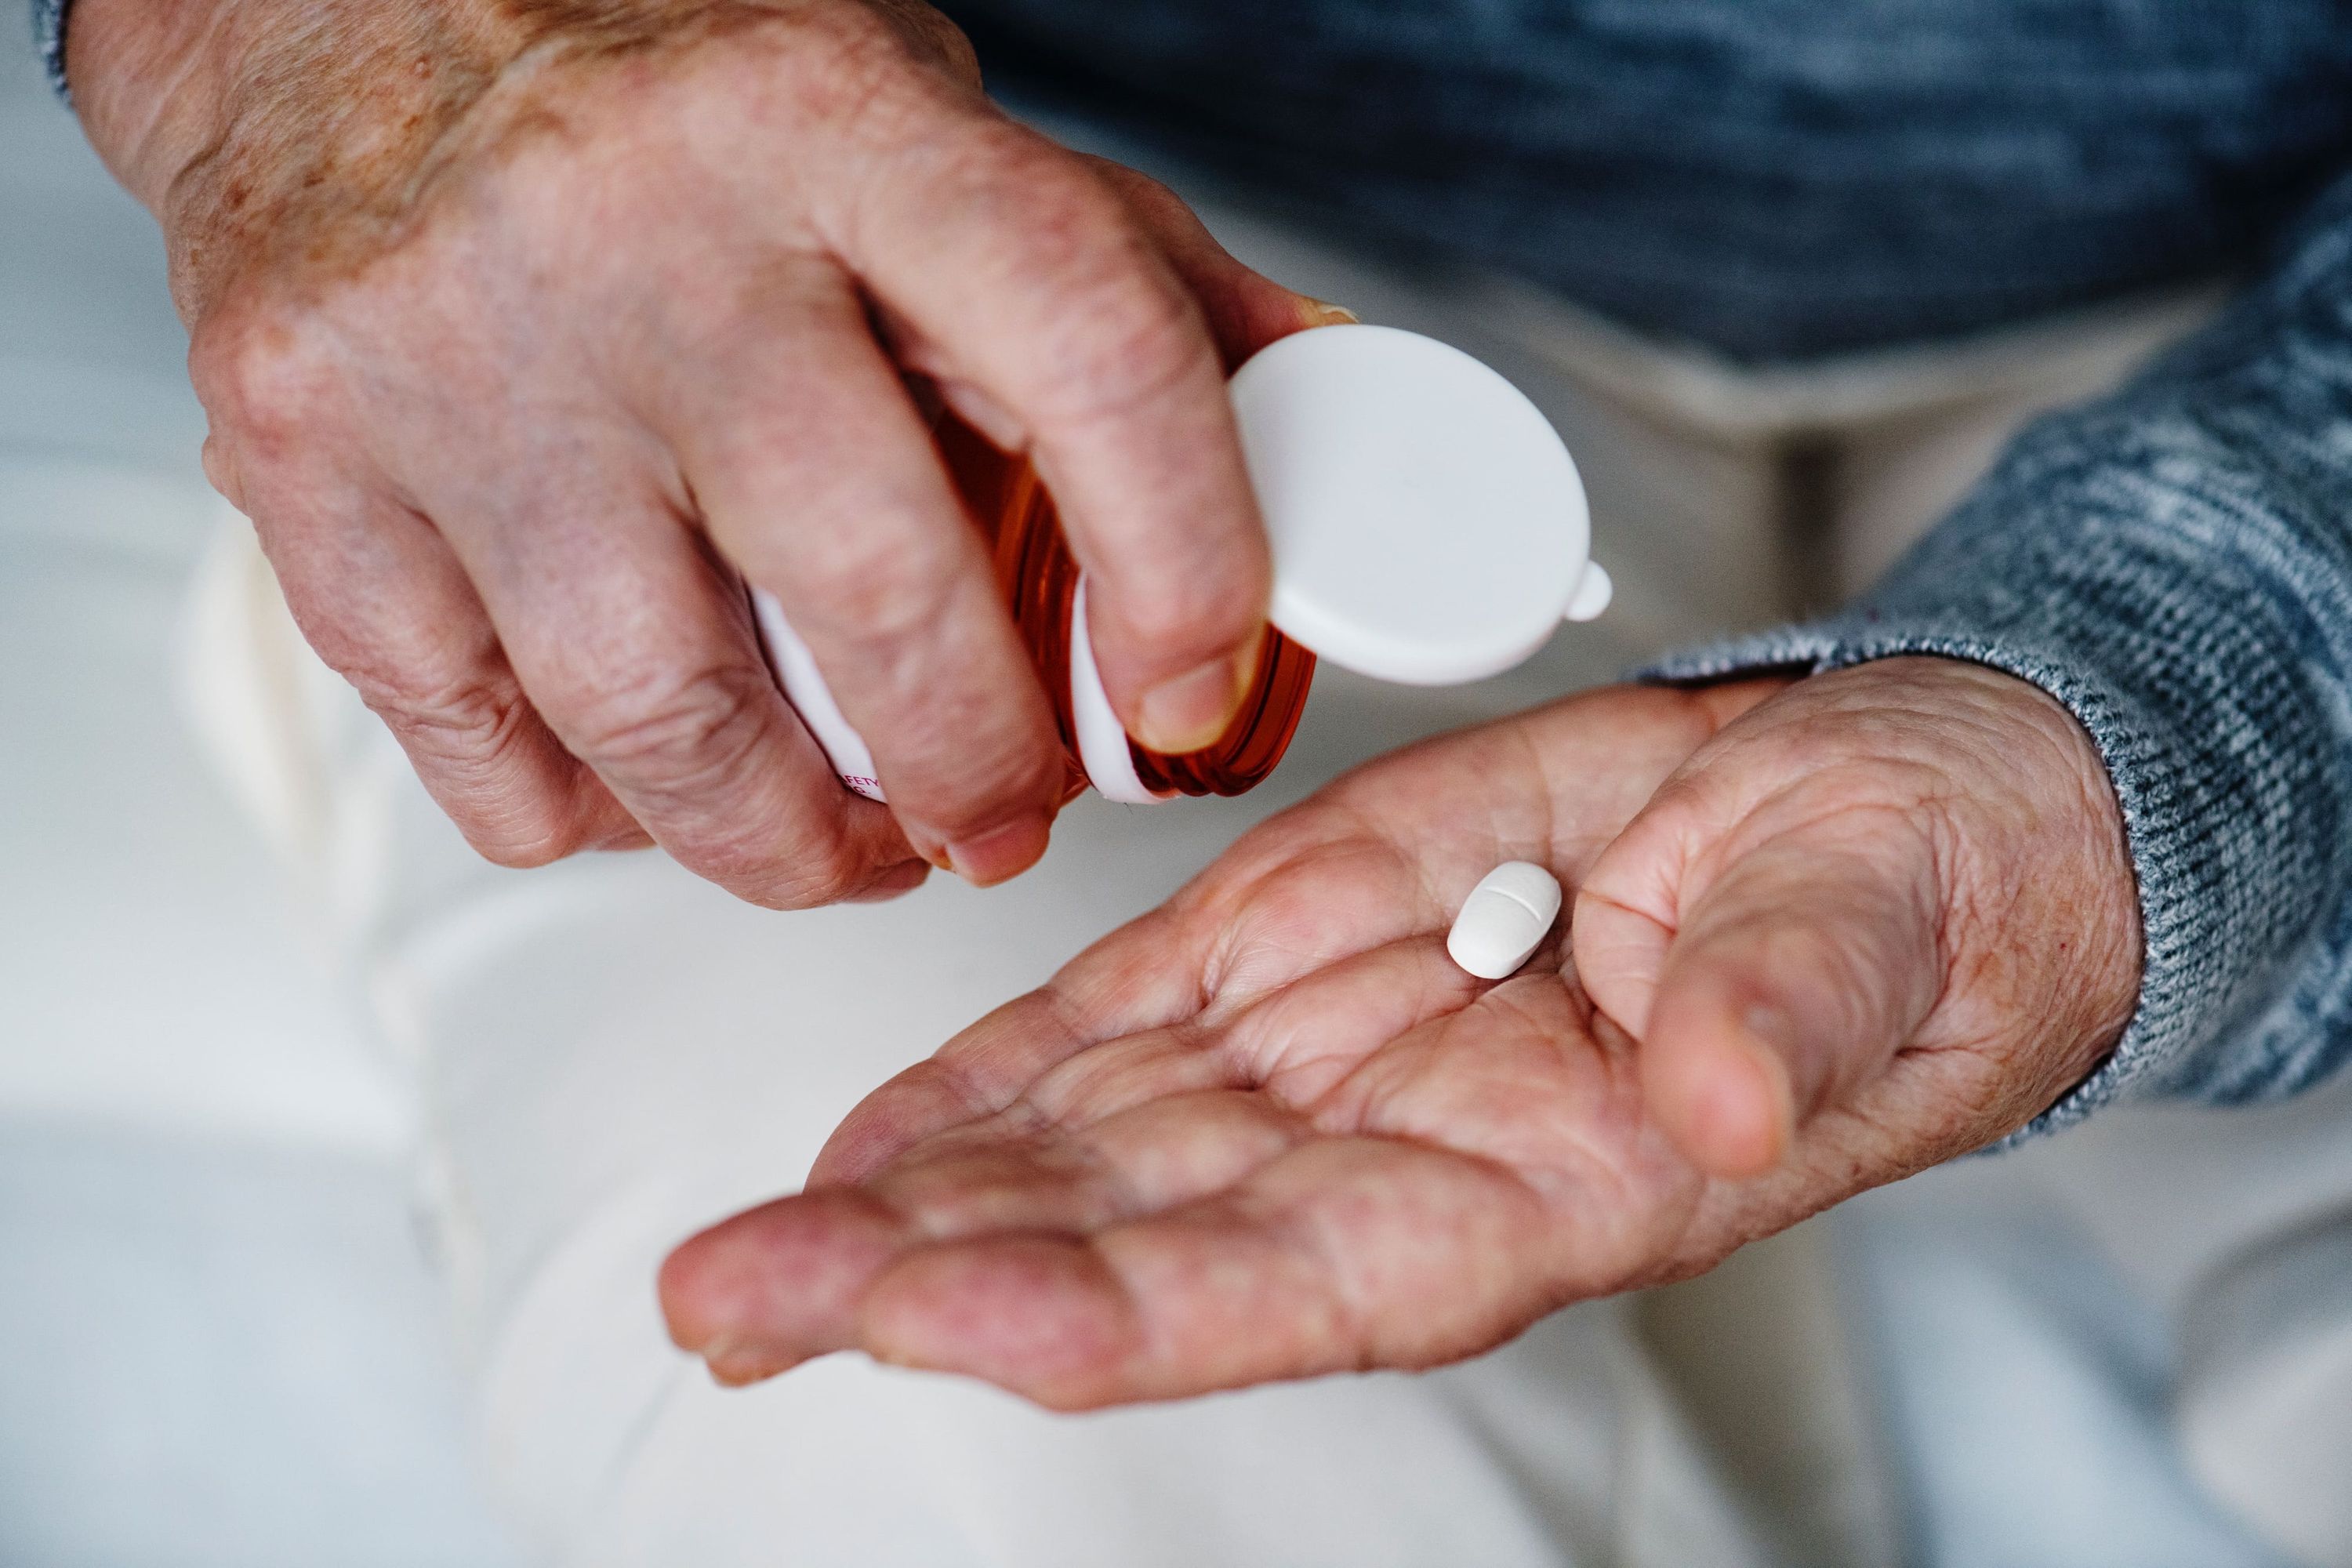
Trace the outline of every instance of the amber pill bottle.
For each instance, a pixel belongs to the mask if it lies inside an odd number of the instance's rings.
[[[1052,498],[1029,461],[1003,452],[951,417],[935,434],[967,510],[991,544],[998,584],[1053,706],[1074,797],[1094,783],[1082,748],[1077,705],[1086,679],[1073,681],[1081,574],[1068,546]],[[1217,743],[1205,751],[1176,756],[1156,752],[1129,739],[1125,744],[1137,784],[1150,796],[1239,796],[1263,784],[1284,759],[1306,710],[1318,661],[1313,654],[1269,626],[1263,643],[1255,676],[1236,718]]]
[[[1110,800],[1135,804],[1249,793],[1282,763],[1302,720],[1319,659],[1377,679],[1416,686],[1477,681],[1517,666],[1549,641],[1563,620],[1591,620],[1608,605],[1610,577],[1590,557],[1590,512],[1574,461],[1541,412],[1505,379],[1456,348],[1394,329],[1336,325],[1286,338],[1264,350],[1233,378],[1235,421],[1273,553],[1275,596],[1255,675],[1237,718],[1213,747],[1183,756],[1157,753],[1131,741],[1112,711],[1093,658],[1084,574],[1070,550],[1052,497],[1029,461],[1000,450],[951,416],[934,422],[940,454],[992,560],[996,582],[1054,710],[1071,796],[1090,786]],[[780,683],[849,789],[884,800],[867,744],[840,712],[814,660],[772,595],[755,592],[752,604]]]

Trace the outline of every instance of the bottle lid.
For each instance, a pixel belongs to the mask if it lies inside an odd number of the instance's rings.
[[[1514,668],[1539,650],[1564,619],[1590,619],[1607,605],[1608,577],[1590,562],[1590,510],[1575,462],[1542,412],[1502,375],[1455,347],[1398,329],[1349,325],[1312,330],[1276,342],[1244,364],[1231,384],[1244,454],[1267,530],[1274,560],[1273,625],[1322,658],[1368,677],[1406,685],[1447,685],[1483,679]]]

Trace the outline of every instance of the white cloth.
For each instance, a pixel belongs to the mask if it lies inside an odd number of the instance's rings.
[[[12,34],[0,39],[0,1562],[116,1568],[510,1568],[515,1560],[474,1483],[440,1302],[415,1247],[407,1204],[409,1108],[321,964],[268,850],[211,785],[172,708],[173,653],[188,576],[217,511],[194,459],[204,424],[187,384],[153,226],[109,180]]]
[[[944,884],[898,904],[779,917],[740,906],[655,857],[602,858],[524,875],[478,866],[415,787],[396,751],[356,704],[304,706],[325,695],[235,532],[205,573],[190,658],[220,752],[240,757],[245,795],[304,857],[383,1033],[416,1073],[431,1133],[425,1189],[476,1367],[483,1426],[504,1493],[558,1561],[581,1563],[1480,1563],[1760,1562],[1616,1303],[1566,1313],[1494,1357],[1433,1376],[1346,1379],[1081,1418],[1051,1416],[982,1387],[835,1359],[749,1394],[724,1394],[664,1342],[650,1288],[662,1254],[702,1223],[793,1186],[836,1119],[879,1080],[1170,890],[1273,800],[1140,814],[1094,804],[1073,811],[1042,870],[987,895]],[[1427,723],[1361,687],[1332,682],[1280,796]],[[259,763],[298,756],[291,776]]]

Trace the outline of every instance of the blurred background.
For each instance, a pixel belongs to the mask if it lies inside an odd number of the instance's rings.
[[[1245,823],[1343,764],[1408,737],[1606,677],[1641,655],[1712,629],[1755,624],[1865,579],[1963,490],[2035,401],[2101,385],[2205,307],[2194,300],[2087,350],[2027,395],[1986,371],[1962,402],[1903,403],[1904,374],[1881,366],[1840,393],[1887,412],[1806,453],[1810,493],[1874,520],[1849,556],[1827,560],[1783,514],[1787,385],[1699,378],[1712,421],[1659,416],[1613,338],[1508,285],[1367,270],[1232,211],[1219,231],[1267,272],[1385,321],[1449,335],[1533,390],[1583,462],[1622,601],[1604,628],[1516,677],[1423,708],[1330,679],[1286,773],[1249,805],[1173,816],[1150,844],[1098,803],[1071,813],[1068,853],[981,909],[952,888],[922,901],[940,973],[907,987],[853,914],[795,929],[799,967],[778,963],[776,928],[646,858],[511,879],[474,867],[390,756],[352,771],[370,800],[306,871],[238,807],[188,735],[189,595],[225,520],[196,464],[202,433],[152,223],[113,186],[38,75],[21,28],[0,26],[0,1562],[73,1568],[499,1568],[525,1555],[486,1500],[475,1447],[504,1433],[508,1479],[585,1532],[612,1470],[595,1442],[534,1478],[539,1453],[581,1433],[635,1443],[659,1418],[692,1437],[637,1454],[648,1496],[690,1497],[714,1442],[794,1430],[821,1448],[840,1430],[805,1415],[911,1386],[842,1367],[724,1401],[659,1343],[649,1261],[697,1218],[789,1184],[834,1117],[881,1076],[1066,956],[1077,939],[1149,904]],[[2352,1084],[2278,1111],[2117,1113],[2011,1160],[1965,1163],[1860,1202],[1635,1309],[1641,1338],[1708,1453],[1787,1562],[2206,1568],[2334,1562],[2352,1510],[2262,1538],[2213,1500],[2235,1454],[2294,1499],[2352,1498],[2352,1434],[2294,1397],[2352,1384]],[[764,1037],[824,971],[857,1005],[890,987],[896,1035],[790,1065],[698,1047]],[[1550,1353],[1537,1343],[1428,1383],[1467,1411]],[[641,1074],[651,1042],[711,1094],[681,1111]],[[603,1406],[567,1404],[583,1363],[644,1375]],[[393,1036],[447,1047],[441,1079],[404,1067]],[[467,1394],[459,1375],[494,1338],[509,1370]],[[417,1162],[428,1119],[473,1184]],[[2182,1411],[2205,1421],[2198,1475],[2183,1455]],[[681,1172],[704,1152],[741,1145],[758,1160]],[[533,1185],[584,1147],[559,1203]],[[362,975],[343,921],[389,958]],[[908,1394],[920,1421],[972,1392]],[[448,1328],[453,1293],[473,1318],[467,1344]],[[339,907],[320,886],[373,886]],[[1433,1480],[1432,1512],[1465,1506]]]
[[[19,14],[0,24],[0,1563],[98,1568],[320,1568],[320,1564],[494,1568],[515,1561],[471,1481],[452,1356],[410,1214],[411,1105],[396,1078],[366,1049],[266,845],[205,774],[173,704],[184,589],[219,515],[196,462],[202,434],[153,223],[113,185],[38,74]]]

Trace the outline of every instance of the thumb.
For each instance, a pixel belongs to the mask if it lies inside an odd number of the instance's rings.
[[[1580,899],[1573,932],[1579,973],[1598,1005],[1638,1040],[1644,1102],[1680,1152],[1708,1174],[1740,1180],[1776,1169],[1811,1117],[1877,1072],[1911,1040],[1940,997],[1947,974],[1941,942],[1942,879],[1929,830],[1908,813],[1883,807],[1836,812],[1761,839],[1706,874],[1697,870],[1715,856],[1691,847],[1678,826],[1638,820],[1596,866]]]

